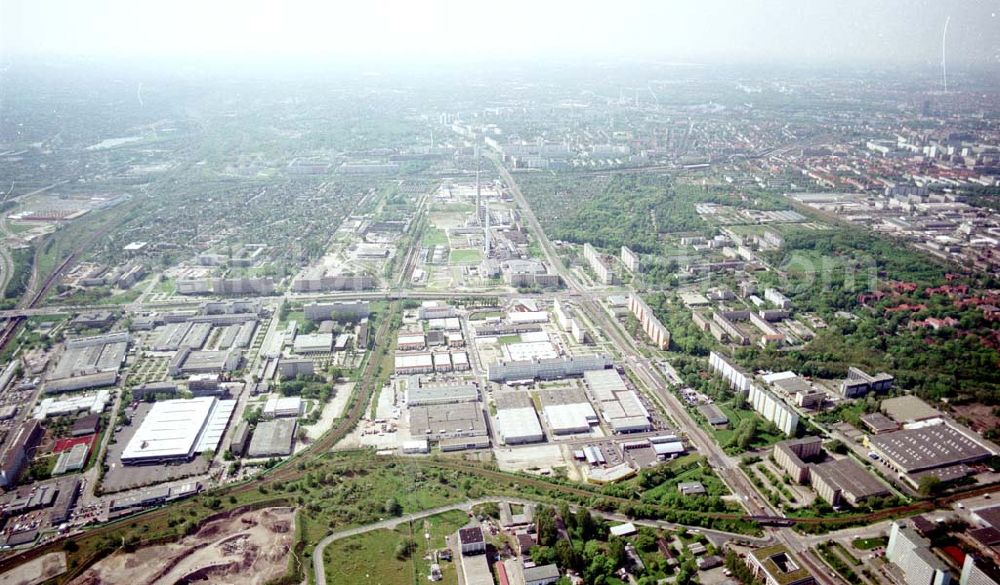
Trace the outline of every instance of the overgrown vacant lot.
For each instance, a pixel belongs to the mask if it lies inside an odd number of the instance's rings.
[[[324,552],[328,581],[332,585],[362,583],[378,583],[384,585],[407,585],[425,581],[432,561],[429,557],[433,551],[446,548],[445,536],[453,533],[468,522],[468,516],[462,511],[452,511],[411,523],[404,524],[393,530],[382,529],[336,541],[330,544]],[[440,562],[444,585],[450,585],[458,582],[455,562]]]

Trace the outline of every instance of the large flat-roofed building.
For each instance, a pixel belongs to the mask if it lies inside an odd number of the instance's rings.
[[[266,401],[261,413],[264,418],[276,418],[299,417],[303,412],[303,402],[300,396],[285,396],[271,395]]]
[[[614,369],[602,369],[584,372],[583,377],[591,397],[595,402],[610,401],[615,400],[615,393],[620,392],[624,392],[628,390],[626,383],[619,373]]]
[[[609,368],[612,366],[611,358],[603,354],[576,356],[571,357],[565,356],[552,359],[519,361],[511,362],[498,362],[491,364],[487,367],[487,375],[489,380],[493,382],[505,382],[530,381],[535,379],[548,380],[559,379],[574,376],[581,376],[584,372]]]
[[[262,457],[286,456],[292,454],[295,432],[297,425],[297,419],[291,418],[286,418],[259,422],[254,431],[247,449],[247,456],[253,458]]]
[[[903,522],[894,522],[891,529],[885,555],[887,560],[897,566],[903,574],[907,585],[949,585],[951,581],[951,576],[946,564],[940,559],[936,557],[930,549],[930,542],[917,534],[913,528]]]
[[[188,347],[183,347],[177,352],[168,365],[168,373],[172,376],[176,376],[204,373],[216,373],[234,371],[239,365],[241,359],[240,352],[234,350],[218,351],[214,350],[210,351],[204,350],[195,351]]]
[[[305,318],[313,321],[336,320],[345,320],[352,321],[361,319],[370,315],[370,305],[368,301],[364,300],[356,300],[354,301],[338,301],[330,303],[323,303],[315,302],[304,305],[303,309]]]
[[[903,430],[869,437],[869,446],[887,465],[903,475],[910,484],[917,488],[921,476],[928,474],[934,475],[945,481],[964,477],[969,471],[965,464],[977,462],[989,458],[992,453],[980,444],[946,424]]]
[[[839,506],[844,502],[854,506],[862,504],[872,498],[885,496],[890,494],[889,490],[871,474],[860,465],[850,458],[846,458],[810,466],[810,476],[812,485],[819,496],[832,506]]]
[[[808,482],[810,477],[810,469],[807,461],[822,454],[822,440],[818,437],[811,436],[798,439],[794,439],[780,442],[776,444],[773,450],[773,456],[777,465],[799,484],[804,484]]]
[[[890,390],[894,381],[894,377],[887,373],[881,372],[873,376],[855,367],[849,367],[847,378],[840,384],[840,392],[843,397],[848,398],[856,398],[865,396],[870,392],[883,393]]]
[[[985,506],[971,510],[971,515],[974,520],[979,526],[993,528],[1000,531],[1000,505],[995,505],[991,506]]]
[[[333,333],[315,333],[311,334],[302,334],[296,335],[293,344],[293,349],[296,354],[326,353],[332,351],[334,338]]]
[[[746,563],[756,578],[762,580],[767,585],[811,585],[815,583],[814,577],[803,567],[786,546],[779,544],[750,551],[745,558]]]
[[[312,376],[315,372],[315,365],[312,359],[296,358],[281,358],[277,364],[277,368],[279,375],[282,380],[293,379],[302,376]]]
[[[704,404],[697,407],[697,411],[703,416],[709,424],[715,427],[721,427],[729,424],[728,416],[715,404]]]
[[[540,442],[544,440],[544,435],[538,417],[531,399],[527,394],[516,392],[509,392],[495,394],[497,413],[495,417],[495,428],[497,436],[502,443],[510,445]]]
[[[583,391],[574,388],[544,390],[539,394],[543,415],[551,432],[557,435],[587,433],[599,422],[598,417],[591,404],[587,399]]]
[[[66,392],[88,388],[112,385],[117,382],[119,369],[124,362],[130,337],[127,332],[116,333],[66,340],[65,351],[57,362],[56,366],[46,378],[45,392],[52,393]]]
[[[536,260],[509,259],[500,264],[500,269],[506,284],[517,287],[528,287],[532,286],[547,287],[557,287],[561,285],[561,277],[557,274],[550,273],[544,264]]]
[[[880,413],[870,413],[860,417],[860,421],[871,433],[876,435],[896,431],[900,429],[900,425],[891,419]]]
[[[124,464],[158,463],[175,460],[187,460],[204,451],[216,451],[236,405],[236,400],[219,400],[213,396],[189,399],[169,400],[155,403],[144,418],[122,453],[121,459]]]
[[[454,385],[409,386],[406,391],[406,402],[408,406],[443,405],[477,401],[479,397],[479,388],[473,384],[458,384]]]
[[[424,438],[430,440],[441,440],[453,438],[486,437],[487,433],[487,428],[482,408],[479,402],[469,402],[450,405],[447,409],[436,406],[418,406],[408,408],[410,427],[410,433],[413,438]]]
[[[941,413],[916,396],[908,395],[892,398],[888,398],[882,401],[880,408],[886,415],[899,423],[903,424],[923,421],[940,417]]]
[[[394,367],[396,375],[405,375],[425,373],[430,373],[434,371],[434,362],[432,354],[428,353],[406,353],[396,352],[394,360]]]

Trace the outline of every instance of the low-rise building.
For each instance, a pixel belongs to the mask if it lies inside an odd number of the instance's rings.
[[[891,491],[860,465],[850,458],[846,458],[810,466],[810,477],[812,485],[819,496],[832,506],[839,506],[844,502],[852,506],[857,506],[863,504],[872,498],[888,496]]]
[[[745,558],[746,564],[756,578],[764,581],[765,585],[813,585],[816,581],[806,568],[795,558],[790,550],[784,545],[779,544],[750,551]]]

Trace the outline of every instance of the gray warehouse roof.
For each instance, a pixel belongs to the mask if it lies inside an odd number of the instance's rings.
[[[811,475],[818,476],[827,484],[839,487],[843,492],[852,494],[856,499],[860,500],[870,497],[889,493],[888,489],[871,474],[853,460],[848,458],[824,463],[811,466]]]
[[[979,444],[946,424],[907,430],[903,430],[871,437],[870,442],[871,446],[880,451],[896,465],[905,471],[910,472],[981,460],[989,456],[990,452]]]
[[[263,457],[291,455],[292,447],[297,420],[293,418],[281,418],[272,420],[260,422],[253,433],[247,453],[247,457]]]

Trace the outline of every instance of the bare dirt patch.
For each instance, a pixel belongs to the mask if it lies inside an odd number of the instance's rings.
[[[0,575],[0,585],[34,585],[42,583],[65,572],[67,568],[66,557],[65,553],[58,552],[47,554],[26,563]]]
[[[214,520],[205,524],[197,533],[172,544],[141,548],[133,553],[119,553],[99,562],[74,581],[74,585],[106,585],[122,583],[133,585],[172,585],[176,583],[201,581],[221,585],[260,585],[287,572],[294,535],[294,511],[290,508],[268,508]]]

